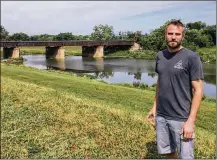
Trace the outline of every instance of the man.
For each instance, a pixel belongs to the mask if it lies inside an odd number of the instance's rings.
[[[194,159],[194,129],[197,112],[198,111],[203,94],[203,74],[202,67],[199,55],[196,53],[183,47],[181,44],[184,38],[184,26],[180,20],[172,20],[167,24],[165,32],[165,36],[167,43],[167,49],[161,51],[157,54],[156,65],[156,71],[158,75],[155,100],[152,108],[148,114],[148,118],[155,120],[156,130],[156,135],[158,152],[161,154],[166,154],[167,158],[179,159]]]

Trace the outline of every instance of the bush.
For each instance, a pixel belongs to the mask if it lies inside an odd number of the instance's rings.
[[[216,51],[212,51],[208,52],[198,52],[200,56],[202,62],[207,63],[211,63],[216,62]]]
[[[147,89],[149,86],[148,85],[143,83],[144,84],[141,84],[139,88],[143,89]]]

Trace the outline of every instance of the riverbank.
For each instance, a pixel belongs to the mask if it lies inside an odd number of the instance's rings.
[[[119,51],[111,54],[107,54],[107,55],[103,57],[105,58],[129,58],[140,59],[151,60],[155,60],[156,58],[156,53],[153,51],[146,50],[142,50],[140,51]]]
[[[197,49],[197,51],[199,54],[202,62],[207,63],[215,63],[216,61],[216,45],[215,47],[207,48],[201,48]]]
[[[120,51],[110,54],[105,55],[104,58],[129,58],[140,59],[151,60],[155,60],[156,56],[156,52],[148,50],[142,50],[140,51],[133,51],[135,52],[129,51]],[[197,49],[197,51],[199,54],[203,63],[215,63],[216,61],[216,47],[212,47],[210,48],[201,48]],[[45,54],[45,47],[20,47],[21,55],[34,54]],[[65,55],[68,56],[81,56],[82,54],[81,55],[82,50],[80,46],[65,46]],[[2,48],[1,49],[2,51]]]
[[[88,77],[79,77],[73,74],[59,71],[52,71],[42,70],[9,64],[1,64],[2,70],[2,88],[1,86],[2,106],[1,126],[2,128],[1,145],[2,149],[1,158],[81,158],[101,159],[114,158],[118,158],[135,159],[139,158],[156,159],[165,158],[158,155],[156,149],[154,128],[149,124],[145,118],[153,103],[155,92],[150,90],[132,88],[128,87],[108,84],[97,81]],[[216,148],[216,127],[215,123],[216,117],[216,103],[203,101],[198,116],[196,124],[195,159],[207,159],[216,158],[215,154]]]
[[[156,52],[148,50],[143,50],[139,51],[133,51],[135,52],[127,51],[121,51],[111,54],[105,56],[105,58],[133,58],[138,59],[155,60],[156,58]],[[200,56],[202,62],[205,63],[215,63],[216,61],[216,47],[212,47],[210,48],[200,48],[196,51]]]
[[[39,47],[39,46],[35,47],[19,47],[20,49],[20,54],[23,55],[28,55],[32,54],[30,55],[41,54],[45,54],[45,47],[43,46]],[[81,47],[79,46],[64,46],[65,50],[65,55],[68,56],[81,56]],[[2,51],[3,51],[2,47],[1,50]],[[0,53],[2,54],[2,52]],[[2,56],[4,55],[0,55]]]

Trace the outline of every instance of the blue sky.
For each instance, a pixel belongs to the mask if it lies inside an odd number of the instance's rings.
[[[144,33],[148,33],[152,30],[161,26],[168,20],[175,18],[181,19],[185,23],[199,21],[205,22],[209,25],[216,24],[216,1],[147,1],[82,1],[21,1],[17,2],[9,1],[1,1],[1,23],[9,32],[11,34],[18,32],[23,32],[30,35],[47,33],[48,34],[57,34],[63,32],[71,32],[74,34],[89,34],[92,32],[95,25],[104,24],[113,25],[115,33],[122,31],[135,31],[139,30]]]
[[[155,11],[136,15],[123,18],[121,23],[122,25],[124,24],[128,26],[133,30],[135,30],[139,26],[148,32],[153,29],[157,28],[164,24],[167,20],[172,19],[181,19],[183,23],[185,23],[199,21],[205,22],[207,25],[211,25],[216,24],[216,2],[211,1],[205,2],[195,2],[191,1],[193,2],[189,2],[189,4],[181,4],[177,6],[167,9],[169,8],[163,8],[160,10]]]

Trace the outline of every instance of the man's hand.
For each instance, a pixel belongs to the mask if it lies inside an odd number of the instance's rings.
[[[183,125],[181,129],[181,134],[183,134],[184,139],[186,139],[193,138],[194,128],[194,121],[188,120],[183,124]]]
[[[154,103],[151,110],[149,112],[146,118],[147,118],[150,123],[155,127],[155,123],[156,113],[156,108],[157,104],[156,101],[157,103],[157,98],[156,98],[158,94],[158,86],[159,78],[158,78],[156,86],[156,94],[154,99]]]
[[[156,113],[156,109],[152,108],[149,112],[147,116],[148,121],[154,126],[155,126],[155,121]]]
[[[193,138],[194,126],[196,120],[197,112],[199,108],[200,104],[203,94],[203,81],[201,80],[196,80],[192,81],[192,86],[194,90],[194,91],[191,107],[190,114],[187,121],[184,123],[181,129],[181,131],[183,134],[183,138]]]

